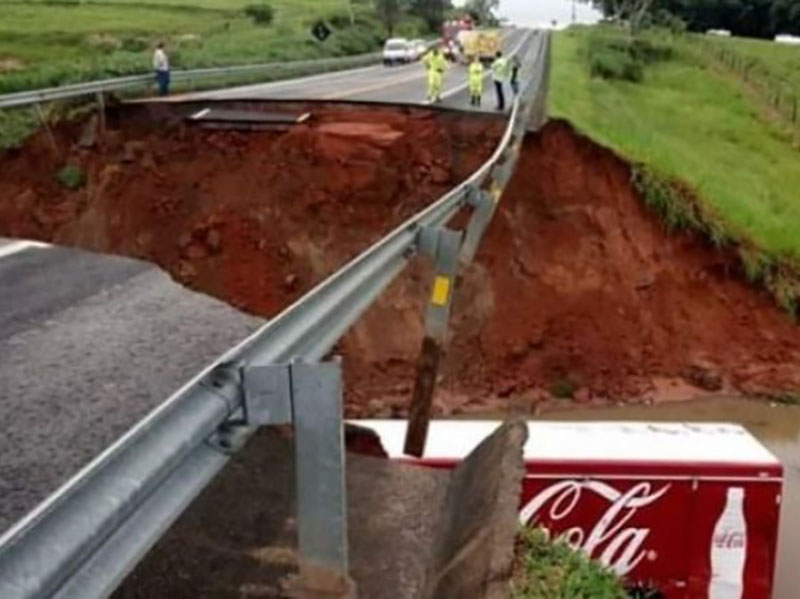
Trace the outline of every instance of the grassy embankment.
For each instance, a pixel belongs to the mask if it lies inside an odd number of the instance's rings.
[[[618,32],[583,28],[557,34],[554,44],[554,65],[550,105],[552,116],[565,118],[596,141],[611,148],[634,163],[634,180],[648,203],[674,227],[698,229],[720,245],[732,245],[738,249],[750,279],[763,283],[787,311],[796,312],[800,296],[797,269],[800,259],[800,153],[794,145],[792,132],[786,123],[769,115],[766,103],[747,93],[738,75],[720,68],[702,52],[702,45],[685,36],[658,35],[653,45],[669,48],[669,56],[645,66],[641,82],[590,76],[589,49],[593,35],[622,35]],[[689,199],[682,184],[673,185],[674,180],[686,182],[697,194]]]
[[[372,2],[365,0],[351,0],[355,24],[351,24],[348,0],[265,0],[274,10],[273,22],[258,25],[244,12],[247,4],[261,4],[259,0],[0,0],[0,94],[77,82],[150,72],[153,47],[159,41],[165,41],[173,68],[197,68],[241,64],[290,61],[367,53],[379,50],[386,33],[375,17]],[[33,130],[37,122],[29,109],[0,111],[0,148],[16,145]],[[421,36],[425,25],[418,19],[407,17],[398,28],[398,33],[412,37]],[[310,33],[311,26],[322,18],[334,32],[326,42],[318,42]],[[62,104],[48,107],[56,119],[66,109]],[[313,68],[301,71],[285,72],[283,76],[308,74]],[[227,80],[219,84],[253,81],[249,76],[241,81]],[[267,80],[260,73],[258,81]]]
[[[195,68],[345,55],[376,51],[385,32],[374,18],[371,3],[353,2],[356,25],[351,28],[347,0],[273,0],[265,2],[274,8],[274,21],[267,25],[256,24],[244,11],[245,6],[261,0],[150,0],[144,2],[113,0],[0,0],[0,94],[72,82],[147,72],[151,69],[151,53],[156,41],[166,41],[174,68]],[[323,18],[334,28],[334,35],[325,42],[318,42],[309,34],[312,23]],[[403,26],[416,34],[419,23],[410,20]]]

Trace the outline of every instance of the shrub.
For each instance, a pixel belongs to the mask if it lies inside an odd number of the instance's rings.
[[[637,83],[643,81],[644,73],[643,65],[626,53],[610,50],[593,53],[590,58],[590,72],[593,77],[599,77],[605,79],[610,79],[623,80]]]
[[[354,23],[351,23],[351,18],[349,13],[343,12],[335,12],[328,15],[324,20],[326,22],[330,24],[333,28],[338,29],[344,29],[349,27]]]
[[[361,26],[356,26],[338,32],[334,39],[334,43],[342,55],[350,55],[368,53],[374,51],[380,47],[380,38],[376,36],[375,31]]]
[[[645,65],[669,59],[674,55],[672,46],[652,36],[647,38],[641,37],[631,37],[608,28],[602,28],[588,38],[588,58],[591,76],[597,77],[635,82],[643,81]]]
[[[67,164],[57,173],[56,177],[59,183],[65,188],[74,190],[84,186],[86,182],[86,175],[77,165]]]
[[[245,6],[244,13],[252,19],[256,23],[262,25],[270,25],[274,19],[275,12],[273,7],[271,5],[264,3],[252,4]]]
[[[520,533],[519,552],[511,592],[512,599],[552,599],[575,598],[608,599],[629,599],[619,578],[611,571],[596,562],[591,561],[584,553],[576,551],[562,541],[551,541],[547,532],[542,529],[525,529]]]
[[[672,46],[649,39],[640,38],[636,38],[631,41],[629,46],[630,54],[637,60],[647,64],[668,60],[673,57],[673,50]]]
[[[121,49],[128,52],[142,52],[150,48],[150,41],[145,37],[135,36],[137,37],[126,37],[122,39]]]
[[[103,34],[92,34],[87,39],[88,45],[105,53],[110,53],[120,49],[122,46],[122,42],[117,38],[111,35]]]

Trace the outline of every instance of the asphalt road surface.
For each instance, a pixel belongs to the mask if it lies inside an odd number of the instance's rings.
[[[219,355],[258,327],[262,321],[241,313],[216,300],[184,289],[155,267],[135,261],[0,238],[0,533],[9,527],[164,399]],[[425,73],[419,63],[400,67],[374,67],[203,94],[207,98],[321,98],[423,103],[425,99]],[[445,105],[468,108],[465,69],[455,66],[445,79]],[[535,33],[513,29],[503,41],[507,51],[527,49]],[[484,108],[494,108],[488,80]]]
[[[405,65],[388,67],[380,65],[290,80],[232,88],[225,90],[192,94],[191,98],[226,99],[332,99],[425,104],[427,100],[427,78],[423,67],[419,61]],[[471,110],[467,89],[467,68],[461,65],[452,65],[445,75],[443,101],[444,106]],[[526,29],[508,30],[503,40],[503,50],[507,53],[520,52],[523,57],[537,33]],[[495,101],[491,80],[487,69],[482,110],[495,110]]]

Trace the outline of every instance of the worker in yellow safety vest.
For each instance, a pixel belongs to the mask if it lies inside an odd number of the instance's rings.
[[[475,56],[469,66],[468,73],[468,83],[470,99],[470,104],[473,106],[481,106],[484,80],[484,67],[479,57]]]
[[[440,49],[437,47],[423,57],[423,64],[427,70],[428,80],[428,100],[431,102],[441,102],[441,97],[443,84],[444,74],[448,66],[447,61]]]

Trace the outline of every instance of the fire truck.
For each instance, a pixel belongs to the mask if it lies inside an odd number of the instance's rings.
[[[459,19],[454,19],[445,21],[442,27],[442,33],[443,51],[446,57],[452,61],[456,61],[463,53],[463,49],[460,44],[459,37],[462,32],[473,30],[474,24],[470,16],[467,15]]]

